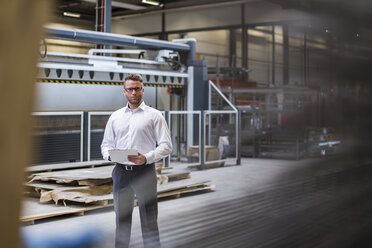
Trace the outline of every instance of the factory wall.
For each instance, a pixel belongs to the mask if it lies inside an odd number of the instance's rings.
[[[180,38],[195,38],[197,42],[197,59],[206,59],[209,67],[216,67],[218,57],[221,67],[246,67],[250,71],[243,77],[235,76],[235,81],[246,81],[253,82],[262,87],[279,87],[284,86],[311,89],[312,95],[294,97],[286,95],[279,96],[280,105],[286,101],[293,104],[292,109],[306,102],[311,106],[298,119],[311,119],[306,124],[324,126],[336,126],[348,119],[336,98],[343,98],[342,103],[346,105],[360,95],[361,89],[369,83],[368,69],[363,69],[370,59],[365,55],[369,53],[368,42],[364,44],[357,38],[363,37],[368,41],[372,36],[371,30],[363,29],[357,26],[349,26],[341,20],[326,16],[318,16],[291,9],[284,9],[273,3],[250,1],[243,4],[231,5],[227,0],[225,4],[205,8],[201,7],[169,11],[164,13],[165,25],[162,31],[161,12],[128,17],[124,19],[117,18],[112,21],[112,32],[154,38],[166,37],[170,40]],[[252,99],[252,94],[237,94],[235,99]],[[247,44],[242,44],[242,30],[247,30]],[[255,99],[268,103],[265,95],[254,95]],[[247,61],[243,61],[243,46],[247,46]],[[283,120],[283,116],[279,114],[277,118],[280,124]],[[286,35],[285,28],[288,32],[288,42],[286,47]],[[231,74],[222,79],[232,80]],[[209,75],[209,79],[214,79],[217,75]]]
[[[248,38],[247,44],[241,44],[242,28],[242,4],[232,5],[227,3],[219,6],[204,8],[200,7],[167,12],[165,14],[165,32],[169,33],[168,40],[179,38],[197,38],[197,54],[200,59],[207,59],[209,67],[215,67],[219,56],[221,68],[231,66],[233,59],[236,67],[242,67],[242,46],[246,45],[248,49],[248,58],[249,80],[264,86],[272,85],[283,86],[283,32],[282,23],[289,22],[288,26],[289,46],[288,51],[289,69],[289,85],[302,85],[313,84],[320,85],[329,81],[330,77],[327,69],[329,65],[326,38],[311,34],[319,30],[311,30],[312,17],[299,11],[281,8],[276,4],[252,1],[244,4],[244,24],[249,25],[247,30]],[[156,32],[161,33],[161,13],[148,14],[129,17],[122,19],[117,18],[112,21],[112,33],[139,35],[153,38]],[[230,37],[231,32],[235,32],[235,51],[231,51]],[[275,41],[275,52],[273,56],[273,26]],[[304,44],[306,31],[306,49]]]

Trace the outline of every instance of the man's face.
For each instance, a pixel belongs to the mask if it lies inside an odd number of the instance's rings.
[[[144,90],[141,83],[139,81],[127,80],[124,85],[125,89],[124,90],[124,94],[126,97],[129,103],[133,104],[134,105],[138,105],[141,103]]]

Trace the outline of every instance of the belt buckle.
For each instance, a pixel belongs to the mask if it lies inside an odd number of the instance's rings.
[[[128,171],[133,171],[133,166],[125,165],[125,169]]]

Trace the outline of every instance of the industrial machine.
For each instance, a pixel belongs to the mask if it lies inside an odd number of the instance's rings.
[[[169,121],[168,111],[202,111],[208,109],[208,86],[206,61],[199,61],[195,59],[195,39],[179,39],[171,42],[107,33],[52,27],[46,27],[46,38],[51,39],[85,42],[104,45],[106,49],[90,49],[87,54],[65,53],[48,51],[48,45],[44,42],[40,60],[38,64],[39,72],[37,80],[37,95],[34,114],[35,122],[34,134],[35,138],[35,154],[39,154],[34,160],[34,164],[57,162],[85,161],[93,159],[101,159],[100,146],[106,122],[111,112],[124,106],[126,102],[123,92],[123,81],[128,73],[138,73],[143,76],[145,89],[144,101],[149,105],[163,111]],[[174,152],[179,154],[179,149],[195,145],[203,146],[200,142],[200,116],[190,115],[186,117],[173,116],[172,138],[176,144]]]
[[[47,36],[51,38],[72,40],[116,45],[117,49],[90,49],[88,54],[77,54],[46,51],[38,64],[39,70],[37,89],[38,95],[36,105],[36,111],[50,111],[113,110],[123,106],[122,92],[118,88],[123,85],[123,80],[128,73],[140,73],[144,79],[144,85],[151,87],[146,89],[145,100],[150,105],[157,107],[157,87],[183,89],[191,76],[187,67],[187,57],[191,47],[186,43],[196,43],[191,40],[181,40],[170,42],[125,36],[81,30],[75,30],[47,27]],[[170,104],[163,101],[165,106]]]

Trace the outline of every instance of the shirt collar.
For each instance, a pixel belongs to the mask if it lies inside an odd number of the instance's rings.
[[[139,107],[134,110],[135,112],[139,110],[138,109],[144,110],[146,106],[145,102],[142,100],[142,102]],[[127,112],[132,111],[129,107],[128,102],[127,104],[124,108],[124,112]]]

